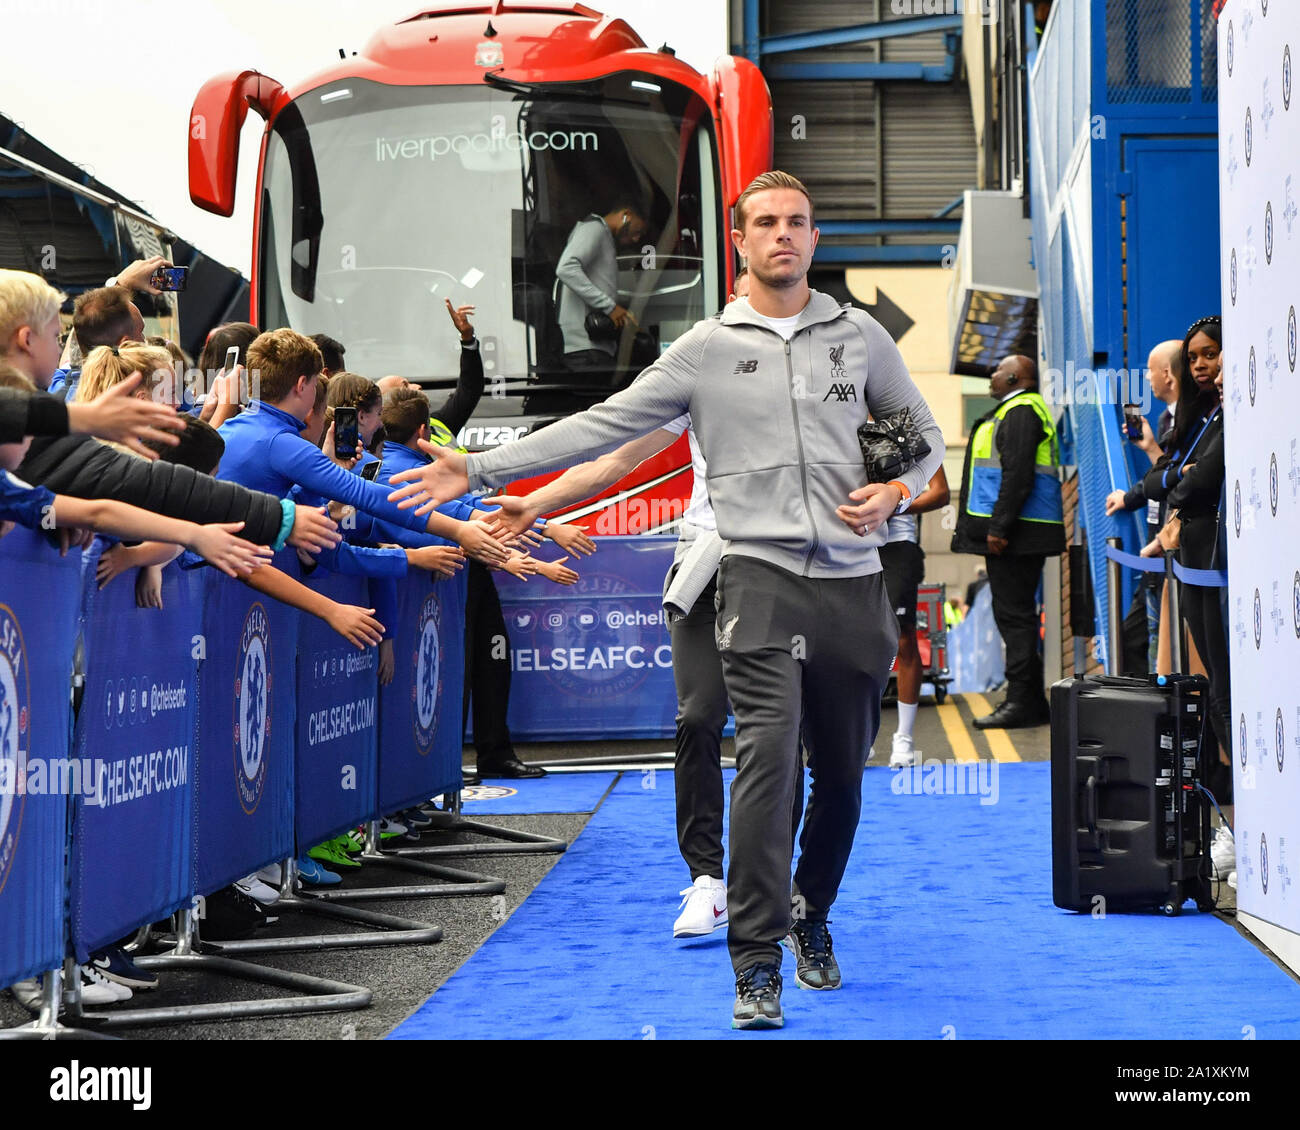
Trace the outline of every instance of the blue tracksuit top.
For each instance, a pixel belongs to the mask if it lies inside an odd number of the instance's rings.
[[[322,451],[299,435],[304,423],[286,411],[260,401],[253,401],[250,407],[218,428],[226,446],[217,478],[285,498],[296,483],[308,493],[350,504],[359,510],[410,530],[426,532],[427,518],[415,515],[414,509],[402,510],[387,500],[388,489],[344,470],[332,462]]]

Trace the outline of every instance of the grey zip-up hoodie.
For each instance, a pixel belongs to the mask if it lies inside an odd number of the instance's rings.
[[[707,465],[708,490],[726,555],[751,556],[803,576],[818,578],[855,577],[880,571],[877,548],[886,541],[886,524],[863,537],[856,536],[834,513],[866,479],[857,430],[870,414],[877,419],[908,408],[931,448],[930,455],[899,477],[915,499],[944,459],[943,437],[886,330],[863,310],[841,306],[827,295],[813,290],[788,344],[742,299],[729,304],[718,316],[700,322],[678,340],[629,387],[590,409],[494,450],[466,457],[471,488],[504,484],[516,478],[591,459],[689,412]]]

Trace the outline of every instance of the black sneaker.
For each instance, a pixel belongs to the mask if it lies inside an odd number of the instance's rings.
[[[785,941],[797,958],[796,980],[800,988],[815,990],[833,990],[841,987],[841,974],[835,957],[827,922],[795,921]]]
[[[148,990],[156,988],[158,984],[158,975],[135,964],[123,949],[116,946],[112,946],[91,956],[89,965],[111,981],[137,990]]]
[[[779,1028],[784,1025],[780,996],[783,982],[777,964],[757,964],[747,969],[736,977],[736,996],[732,1025],[733,1029],[758,1029]]]
[[[261,905],[232,886],[218,890],[204,899],[204,911],[200,926],[201,937],[208,941],[240,940],[250,938],[256,930],[268,924],[268,918]]]

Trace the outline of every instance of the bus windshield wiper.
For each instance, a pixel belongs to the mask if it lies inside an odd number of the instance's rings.
[[[590,84],[545,84],[529,83],[506,77],[500,70],[484,72],[483,79],[485,83],[499,89],[532,98],[561,98],[599,102],[611,102],[644,105],[640,100],[611,94]]]

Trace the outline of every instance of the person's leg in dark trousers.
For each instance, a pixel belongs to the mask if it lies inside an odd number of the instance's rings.
[[[790,862],[793,850],[791,819],[802,728],[808,738],[814,768],[814,790],[806,813],[804,839],[809,858],[800,860],[799,889],[806,906],[824,915],[833,900],[850,850],[860,808],[861,775],[879,717],[880,686],[897,649],[897,624],[888,608],[881,575],[838,581],[814,581],[744,557],[727,557],[720,570],[717,630],[727,689],[737,720],[737,774],[731,793],[728,945],[737,974],[758,963],[781,964],[781,943],[791,924]]]
[[[693,882],[703,874],[720,880],[723,876],[723,850],[722,841],[724,804],[721,763],[721,738],[728,714],[727,694],[714,634],[716,584],[711,582],[684,618],[673,620],[669,626],[678,709],[676,720],[676,755],[674,773],[678,843]]]
[[[466,673],[464,689],[463,722],[467,720],[472,700],[474,739],[479,771],[496,766],[515,757],[507,716],[511,678],[509,641],[499,597],[490,571],[478,561],[470,559],[467,568],[466,633]]]
[[[1205,665],[1209,683],[1208,714],[1215,742],[1207,742],[1203,754],[1203,771],[1207,786],[1221,806],[1232,804],[1232,767],[1222,764],[1217,746],[1231,752],[1231,715],[1229,650],[1221,614],[1220,589],[1187,584],[1180,586],[1181,609],[1194,643]]]
[[[1122,648],[1122,675],[1141,677],[1147,675],[1150,671],[1148,660],[1150,637],[1148,622],[1147,591],[1146,574],[1135,585],[1128,613],[1124,617],[1121,630]]]
[[[1039,614],[1036,596],[1045,560],[1043,556],[1004,555],[985,557],[995,621],[1005,646],[1007,689],[1006,701],[1045,714],[1047,710],[1043,682],[1042,663],[1039,652]]]
[[[862,775],[880,722],[881,699],[898,645],[899,628],[884,584],[883,573],[848,580],[822,581],[823,607],[832,617],[824,621],[815,650],[809,653],[803,670],[804,732],[809,754],[810,787],[792,893],[797,913],[810,921],[824,921],[838,893],[860,819]],[[845,710],[846,703],[853,703],[856,709]]]

